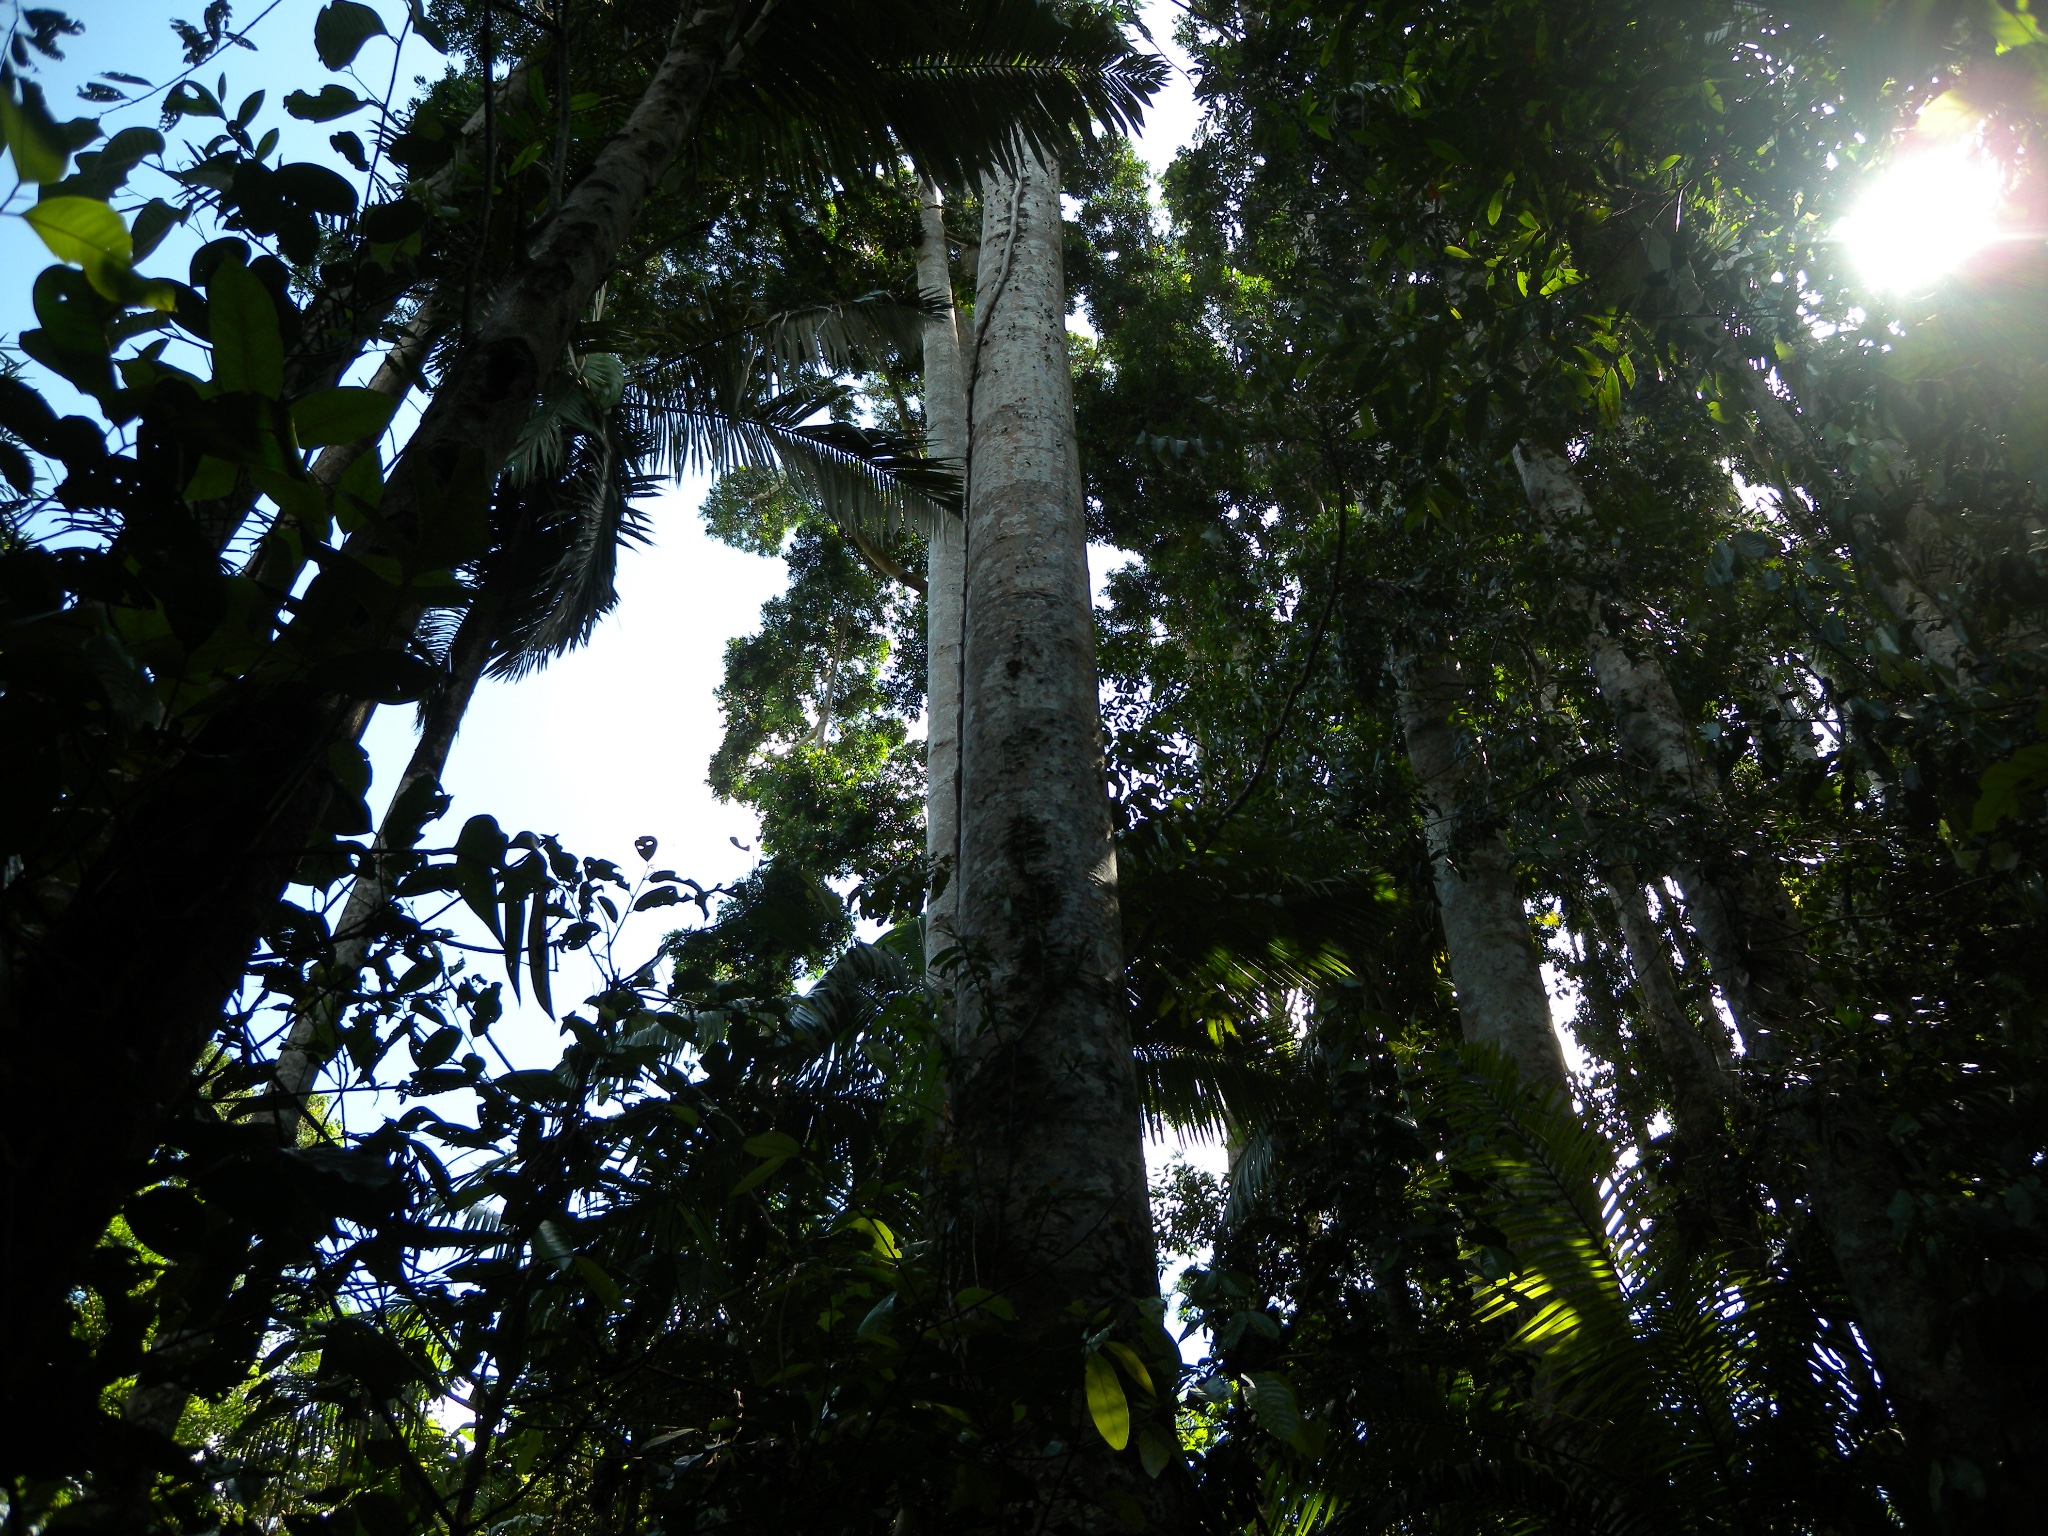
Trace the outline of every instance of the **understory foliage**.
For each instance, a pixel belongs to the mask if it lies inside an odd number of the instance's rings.
[[[918,173],[943,182],[969,334],[982,171],[1023,132],[1063,158],[1079,433],[1093,536],[1128,553],[1096,615],[1129,1017],[1148,1127],[1225,1153],[1226,1173],[1171,1162],[1152,1193],[1184,1365],[1093,1320],[1070,1377],[1100,1436],[1151,1476],[1181,1479],[1190,1528],[1240,1533],[1871,1533],[2031,1530],[2048,1468],[2043,923],[2048,920],[2048,199],[2039,176],[2048,46],[2027,0],[1195,2],[1178,24],[1209,117],[1158,184],[1122,137],[1157,79],[1116,8],[866,0],[751,8],[710,105],[544,376],[503,469],[438,465],[434,504],[394,525],[384,435],[408,389],[433,400],[662,60],[672,5],[331,0],[312,23],[321,79],[261,82],[254,22],[220,0],[173,26],[186,70],[174,83],[97,75],[79,93],[110,119],[59,122],[44,77],[94,40],[54,10],[18,13],[0,95],[19,212],[52,253],[0,379],[0,1088],[62,1112],[0,1130],[10,1180],[33,1131],[96,1220],[75,1264],[3,1212],[11,1291],[58,1320],[9,1328],[0,1490],[8,1532],[1010,1532],[1037,1493],[1001,1351],[1011,1303],[950,1271],[926,1209],[949,1137],[947,979],[924,974],[925,535],[960,509],[959,469],[921,453]],[[432,763],[376,822],[359,730],[379,704],[453,731],[478,673],[516,680],[590,638],[662,482],[705,471],[711,535],[786,566],[788,587],[727,650],[711,788],[760,817],[759,863],[718,889],[662,866],[656,843],[590,853],[450,807]],[[216,760],[293,841],[259,945],[193,1048],[56,1027],[99,978],[26,985],[73,913],[125,878],[150,926],[200,922],[250,880],[232,849],[143,878],[107,853]],[[1977,135],[2032,234],[1929,293],[1869,292],[1829,231],[1915,123]],[[1568,1098],[1468,1040],[1438,892],[1481,843],[1501,847],[1576,1049]],[[1454,661],[1477,817],[1433,852],[1402,729],[1401,658]],[[1746,1031],[1699,889],[1778,891],[1797,996]],[[1606,643],[1664,673],[1693,778],[1658,773],[1592,657]],[[252,704],[304,685],[350,723],[311,754],[214,749]],[[1929,1417],[1885,1324],[1932,1297],[1920,1354],[1967,1380],[1974,1419]],[[448,56],[411,102],[375,78],[401,32]],[[1519,468],[1542,460],[1584,492],[1570,509],[1534,504]],[[593,796],[635,751],[630,725],[589,752]],[[143,1061],[168,1062],[174,1095],[128,1094]],[[1849,1250],[1839,1190],[1881,1213]],[[309,1098],[281,1089],[287,1058],[318,1069]]]

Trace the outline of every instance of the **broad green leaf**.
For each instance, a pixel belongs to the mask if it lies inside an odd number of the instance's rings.
[[[540,1069],[527,1069],[503,1074],[494,1080],[497,1085],[518,1099],[533,1101],[547,1101],[567,1097],[568,1091],[554,1072]]]
[[[2024,797],[2048,786],[2048,744],[2036,744],[2021,749],[2011,757],[1992,766],[1981,778],[1979,799],[1972,813],[1971,831],[1980,835],[1993,831],[2002,819],[2020,817]]]
[[[276,399],[283,389],[283,347],[275,308],[268,292],[240,261],[230,258],[216,267],[209,288],[208,318],[213,350],[213,380],[223,392],[248,392]]]
[[[871,1239],[876,1256],[889,1261],[900,1260],[901,1251],[892,1231],[887,1225],[878,1219],[863,1216],[854,1218],[847,1224],[849,1228],[866,1233]]]
[[[13,155],[19,178],[26,183],[45,184],[62,179],[69,157],[63,132],[45,109],[40,87],[10,79],[0,86],[0,134]]]
[[[878,1337],[887,1338],[898,1296],[892,1292],[876,1303],[864,1317],[856,1330],[856,1337],[864,1340]]]
[[[1113,1450],[1122,1451],[1129,1443],[1131,1426],[1128,1401],[1114,1367],[1108,1358],[1098,1352],[1085,1356],[1084,1371],[1087,1402],[1092,1421],[1100,1434]]]
[[[284,106],[289,115],[300,120],[318,123],[330,121],[349,115],[367,106],[368,102],[349,89],[337,83],[328,83],[315,95],[302,91],[293,91],[284,98]]]
[[[370,37],[389,35],[377,11],[354,0],[332,0],[316,17],[314,32],[316,51],[325,67],[337,71],[347,68]]]
[[[1008,1299],[993,1291],[983,1287],[967,1287],[956,1293],[954,1300],[956,1306],[962,1312],[982,1311],[1005,1321],[1015,1321],[1015,1308]]]
[[[351,443],[379,436],[387,426],[398,404],[395,397],[363,386],[341,386],[297,400],[291,411],[296,438],[302,448]]]
[[[788,1134],[780,1131],[771,1131],[747,1139],[743,1144],[743,1149],[750,1154],[759,1157],[789,1158],[798,1155],[801,1150],[800,1144]]]
[[[1179,1456],[1180,1448],[1172,1436],[1157,1423],[1147,1422],[1140,1426],[1138,1434],[1140,1460],[1148,1477],[1156,1478]]]
[[[1252,1372],[1246,1378],[1250,1388],[1248,1398],[1254,1414],[1261,1427],[1283,1442],[1291,1441],[1302,1425],[1301,1415],[1291,1386],[1281,1374],[1269,1372]]]
[[[135,215],[132,235],[134,260],[146,259],[156,248],[171,228],[184,222],[188,211],[174,206],[160,198],[154,198]]]
[[[23,215],[52,253],[62,260],[79,266],[95,291],[116,302],[142,304],[167,312],[175,305],[175,295],[168,284],[140,279],[132,272],[133,246],[126,223],[110,205],[98,199],[66,196],[46,199],[26,209]]]
[[[210,501],[225,497],[233,491],[238,475],[237,466],[212,456],[203,456],[182,493],[188,502]]]
[[[423,0],[407,0],[415,34],[440,53],[447,54],[450,50],[450,42],[446,35],[432,20],[427,13]]]

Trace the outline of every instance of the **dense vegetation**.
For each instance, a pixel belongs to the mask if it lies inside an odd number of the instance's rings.
[[[719,1531],[1968,1532],[2034,1530],[2048,1469],[2048,1060],[2048,253],[2040,242],[2048,45],[2027,0],[1439,0],[1191,6],[1180,28],[1209,117],[1160,186],[1127,142],[1162,74],[1126,11],[1028,0],[413,0],[306,7],[321,77],[283,80],[212,0],[171,83],[102,75],[81,92],[107,119],[61,122],[38,77],[95,38],[53,9],[16,13],[0,100],[19,213],[51,251],[0,386],[0,1199],[0,1492],[7,1531]],[[789,586],[727,655],[714,790],[759,812],[761,861],[742,882],[706,890],[645,839],[629,856],[450,812],[439,780],[479,679],[522,676],[589,639],[659,483],[708,468],[711,533],[787,563]],[[2005,170],[2018,238],[1938,286],[1874,290],[1831,237],[1866,174],[1932,132],[1971,135]],[[417,709],[420,746],[375,822],[361,732],[376,707]],[[1176,1164],[1134,1218],[1140,1126],[1226,1144],[1226,1180]],[[493,1034],[516,1006],[561,1018],[559,1062],[506,1061]],[[1081,516],[1089,537],[1130,552],[1088,637]],[[377,60],[399,34],[447,57],[409,99]],[[1155,1248],[1187,1267],[1177,1310],[1149,1277]],[[568,957],[600,987],[554,996]],[[1573,1010],[1562,1053],[1544,972]]]

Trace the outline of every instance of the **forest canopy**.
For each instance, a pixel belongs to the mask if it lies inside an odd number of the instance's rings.
[[[243,15],[215,0],[172,18],[173,78],[95,71],[107,21],[17,6],[0,63],[0,135],[42,267],[5,274],[26,326],[0,340],[0,1028],[0,1507],[12,1532],[625,1533],[1882,1533],[2035,1531],[2048,1485],[2048,1038],[2048,35],[2030,0],[1193,0],[1171,18],[1203,121],[1157,178],[1132,145],[1171,68],[1129,0],[319,0]],[[525,680],[596,633],[660,491],[695,475],[710,536],[781,563],[787,585],[725,654],[710,789],[759,818],[758,862],[731,883],[453,806],[442,781],[481,682]],[[403,771],[375,785],[363,733],[380,707],[417,728]],[[1147,1141],[1218,1148],[1225,1173],[1146,1161]],[[559,1029],[558,1057],[506,1051],[511,1018]],[[1093,602],[1087,547],[1128,554]],[[590,748],[589,796],[632,744]]]

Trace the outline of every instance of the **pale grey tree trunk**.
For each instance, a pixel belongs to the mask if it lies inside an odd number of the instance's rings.
[[[1713,973],[1756,1065],[1782,1080],[1753,1104],[1757,1125],[1787,1164],[1807,1170],[1815,1212],[1907,1432],[1923,1456],[1945,1445],[1998,1446],[2007,1439],[1980,1356],[1944,1298],[1901,1253],[1889,1205],[1903,1183],[1880,1119],[1853,1071],[1827,1059],[1793,1062],[1790,1044],[1835,1006],[1832,991],[1817,972],[1803,926],[1771,862],[1731,846],[1719,784],[1694,750],[1691,727],[1654,652],[1636,657],[1607,630],[1594,592],[1584,589],[1565,594],[1587,612],[1591,667],[1626,754],[1647,772],[1652,794],[1676,820],[1681,843],[1673,869]],[[1544,529],[1569,541],[1588,519],[1585,492],[1567,462],[1547,449],[1522,446],[1514,454],[1531,506]]]
[[[1017,172],[985,180],[971,420],[961,735],[962,808],[954,917],[964,955],[957,997],[949,1143],[943,1154],[943,1233],[960,1280],[997,1289],[1018,1314],[982,1360],[1015,1384],[1026,1413],[1007,1449],[1038,1491],[1034,1505],[1009,1516],[1015,1528],[1049,1533],[1117,1531],[1132,1508],[1155,1508],[1167,1483],[1145,1480],[1133,1450],[1113,1454],[1091,1423],[1083,1394],[1085,1337],[1104,1325],[1170,1373],[1155,1315],[1158,1289],[1132,1049],[1122,993],[1120,924],[1094,660],[1094,631],[1066,336],[1060,212],[1055,168],[1025,151]]]
[[[941,516],[929,531],[926,582],[927,632],[927,854],[934,873],[925,911],[925,950],[928,965],[955,944],[953,916],[957,893],[962,624],[966,539],[966,520]],[[968,459],[968,412],[958,320],[955,310],[943,200],[938,188],[927,179],[922,185],[922,223],[918,259],[919,294],[932,309],[923,324],[924,409],[929,455],[965,472]]]
[[[1603,870],[1603,879],[1619,915],[1624,944],[1644,1015],[1673,1090],[1671,1105],[1674,1123],[1683,1138],[1697,1148],[1712,1147],[1726,1140],[1724,1109],[1734,1085],[1708,1041],[1692,1023],[1679,992],[1665,939],[1652,917],[1643,888],[1633,869],[1623,863]]]
[[[1516,1062],[1524,1081],[1568,1093],[1569,1084],[1534,944],[1506,841],[1488,813],[1483,768],[1471,739],[1452,719],[1469,695],[1456,662],[1445,656],[1405,652],[1394,657],[1394,673],[1407,752],[1422,811],[1450,968],[1466,1039],[1496,1045]]]

